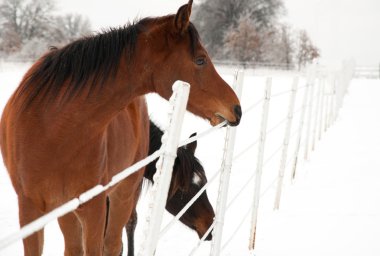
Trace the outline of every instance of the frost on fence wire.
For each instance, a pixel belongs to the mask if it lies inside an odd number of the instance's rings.
[[[227,127],[225,139],[225,142],[223,158],[221,170],[220,180],[217,203],[216,208],[215,219],[214,223],[215,223],[213,234],[212,246],[210,255],[216,256],[220,255],[222,237],[223,231],[224,219],[226,207],[228,192],[230,174],[232,165],[236,133],[236,127]],[[239,99],[241,98],[241,94],[242,90],[244,74],[243,71],[237,71],[234,81],[234,86],[235,92]]]
[[[276,194],[274,206],[274,209],[279,209],[283,180],[284,175],[285,171],[285,167],[287,158],[287,152],[290,139],[290,135],[292,126],[292,122],[294,113],[294,109],[296,97],[298,82],[299,78],[295,77],[293,81],[292,90],[292,92],[289,100],[289,104],[287,117],[287,121],[283,142],[282,153],[281,158],[278,177],[277,191]]]
[[[252,210],[251,223],[251,229],[249,243],[249,250],[253,250],[254,248],[256,233],[257,218],[259,203],[259,195],[261,186],[260,181],[261,183],[261,177],[263,165],[264,152],[268,118],[269,106],[271,94],[272,78],[267,78],[264,96],[264,101],[261,120],[260,137],[258,151],[256,172],[256,176],[254,190],[254,194]]]

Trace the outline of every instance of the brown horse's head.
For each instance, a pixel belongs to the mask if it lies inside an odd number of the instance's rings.
[[[201,189],[207,182],[207,179],[203,167],[194,155],[197,143],[196,141],[178,149],[177,156],[173,169],[173,174],[169,191],[169,194],[166,205],[166,209],[173,215],[177,215],[185,206]],[[189,208],[180,219],[180,221],[190,228],[196,231],[200,239],[203,236],[212,224],[215,216],[214,211],[210,203],[206,192],[203,192],[199,198]],[[206,240],[212,240],[211,232],[206,238]]]
[[[151,49],[155,53],[148,56],[153,56],[144,68],[152,71],[151,83],[153,84],[153,91],[165,98],[168,99],[172,93],[171,86],[177,80],[181,80],[187,82],[191,85],[188,106],[188,110],[199,116],[209,120],[213,126],[225,120],[231,125],[238,125],[242,114],[239,100],[231,88],[218,74],[207,52],[201,43],[197,30],[190,21],[190,17],[192,5],[192,0],[189,3],[180,7],[176,15],[171,15],[145,21],[147,28],[140,39],[145,42],[144,49],[146,55]]]

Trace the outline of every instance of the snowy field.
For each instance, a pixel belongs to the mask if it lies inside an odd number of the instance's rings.
[[[336,255],[352,256],[356,255],[375,256],[380,255],[380,185],[380,137],[377,133],[380,129],[380,120],[378,112],[380,108],[380,80],[365,80],[353,79],[338,119],[316,144],[316,150],[312,152],[308,161],[300,161],[295,181],[291,184],[290,179],[290,169],[286,168],[285,181],[280,210],[273,212],[274,187],[270,186],[276,177],[279,166],[279,154],[274,154],[281,145],[285,126],[280,126],[268,135],[265,157],[266,163],[263,173],[263,180],[255,252],[248,252],[248,243],[250,224],[249,209],[252,203],[253,185],[254,179],[250,179],[256,168],[257,146],[238,158],[234,163],[231,175],[231,183],[228,202],[233,201],[226,215],[223,237],[223,250],[221,255],[293,256]],[[0,169],[0,239],[17,230],[18,226],[17,198],[1,160]],[[197,234],[179,223],[160,239],[156,255],[188,255],[198,241]],[[198,141],[197,156],[203,164],[210,179],[219,168],[221,161],[225,130],[222,129]],[[250,112],[243,115],[242,124],[238,127],[235,156],[258,138],[261,115],[261,104]],[[12,65],[0,62],[0,113],[27,68],[24,64]],[[246,74],[243,90],[242,105],[244,110],[262,98],[265,79],[263,74]],[[45,230],[45,240],[44,255],[63,255],[63,240],[56,222],[48,225]],[[288,95],[273,98],[271,103],[268,129],[276,127],[277,123],[285,117],[288,105]],[[161,124],[165,123],[167,104],[157,96],[148,95],[149,110],[152,118]],[[181,138],[186,139],[193,131],[203,131],[209,128],[207,122],[187,113]],[[273,95],[291,88],[293,74],[284,73],[273,73]],[[146,202],[144,195],[138,206],[140,223],[136,231],[136,249],[140,245]],[[0,251],[1,256],[22,255],[22,243],[20,242]],[[215,206],[217,197],[218,179],[207,189],[211,203]],[[208,255],[210,248],[210,242],[204,242],[194,255]],[[295,110],[300,108],[305,81],[301,79]],[[229,70],[220,70],[227,82],[231,83],[233,76]],[[295,117],[291,134],[296,135],[299,113]],[[230,238],[247,213],[247,217],[234,237]],[[294,152],[295,135],[288,152]],[[250,180],[249,186],[241,192],[241,187]],[[171,220],[171,216],[166,214],[164,224]],[[302,147],[299,155],[303,156]],[[294,155],[289,153],[289,159]]]

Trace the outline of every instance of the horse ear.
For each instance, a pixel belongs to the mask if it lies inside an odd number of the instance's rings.
[[[175,17],[174,24],[177,31],[181,34],[182,34],[186,31],[188,27],[190,22],[190,18],[193,0],[189,0],[188,4],[186,4],[180,7]]]
[[[197,146],[197,142],[196,140],[186,145],[186,149],[190,150],[194,155],[195,153],[195,151]],[[191,134],[189,138],[193,137],[197,135],[197,133],[192,133],[194,134]]]

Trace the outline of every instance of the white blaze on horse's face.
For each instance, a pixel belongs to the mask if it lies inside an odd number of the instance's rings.
[[[202,185],[201,184],[202,179],[200,178],[198,174],[194,173],[192,181],[192,183],[198,186]]]

